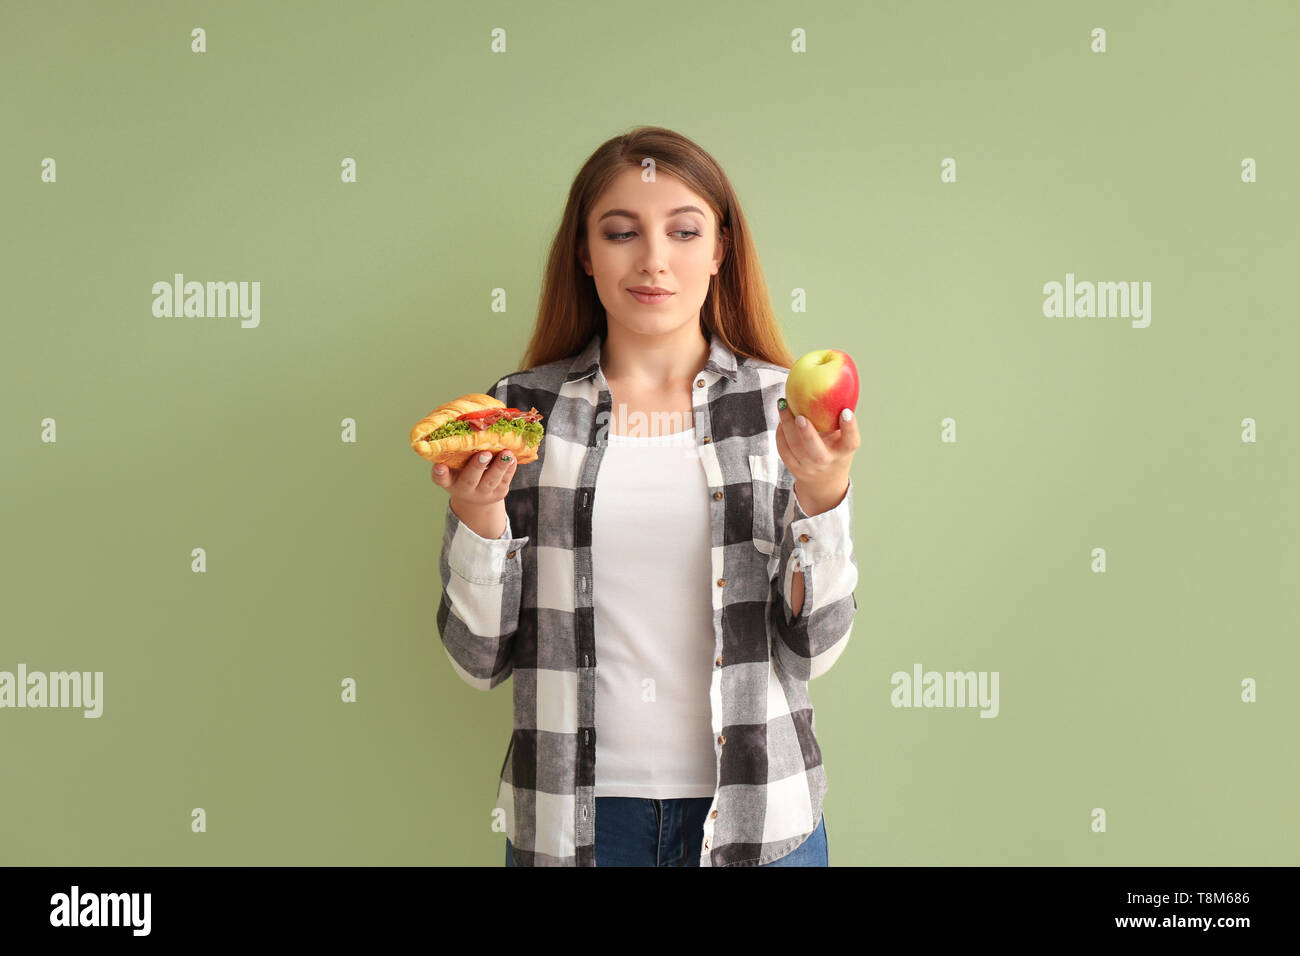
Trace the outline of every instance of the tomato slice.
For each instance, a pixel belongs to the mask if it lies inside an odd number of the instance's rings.
[[[458,417],[456,421],[469,421],[500,414],[507,418],[518,417],[523,414],[518,408],[488,408],[466,413]]]

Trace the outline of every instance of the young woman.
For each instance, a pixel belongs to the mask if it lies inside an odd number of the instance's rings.
[[[514,728],[500,775],[496,811],[506,835],[507,866],[720,866],[829,865],[822,803],[827,786],[806,682],[829,669],[847,645],[856,608],[850,464],[860,441],[855,420],[843,414],[838,430],[822,435],[785,408],[784,384],[793,363],[772,310],[740,204],[719,165],[699,146],[671,130],[643,126],[600,145],[577,174],[550,256],[536,325],[521,367],[486,390],[511,407],[539,409],[545,428],[538,459],[519,469],[508,453],[472,460],[458,471],[435,465],[432,480],[449,493],[440,569],[443,590],[436,622],[453,669],[471,686],[484,691],[514,677]]]

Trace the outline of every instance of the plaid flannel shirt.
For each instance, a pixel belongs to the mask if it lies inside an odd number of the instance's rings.
[[[806,682],[830,669],[847,645],[856,608],[857,569],[851,539],[852,485],[837,507],[816,516],[805,515],[793,491],[794,478],[776,451],[777,403],[789,370],[746,357],[742,362],[719,340],[710,336],[710,356],[692,386],[697,451],[709,485],[714,647],[710,693],[717,785],[704,827],[700,866],[751,866],[769,863],[796,849],[818,826],[827,784]],[[514,723],[496,795],[518,866],[595,866],[596,667],[591,559],[593,498],[612,413],[612,397],[599,363],[602,339],[596,334],[579,355],[500,378],[488,391],[508,406],[541,411],[545,432],[536,461],[518,466],[505,501],[508,525],[500,539],[486,540],[460,522],[448,502],[439,568],[443,591],[436,620],[443,646],[456,673],[474,689],[489,690],[513,675]],[[796,617],[789,602],[794,571],[804,573],[804,603]],[[654,555],[646,554],[647,587],[654,587]]]

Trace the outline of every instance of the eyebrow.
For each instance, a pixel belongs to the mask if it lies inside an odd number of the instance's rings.
[[[622,209],[611,209],[602,214],[597,221],[601,221],[606,218],[617,215],[621,215],[639,221],[639,216],[633,211]],[[704,211],[692,205],[687,205],[670,210],[668,215],[671,216],[686,212],[694,212],[704,215]]]

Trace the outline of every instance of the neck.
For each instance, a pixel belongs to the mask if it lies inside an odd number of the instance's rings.
[[[613,322],[608,323],[607,336],[601,347],[601,367],[606,380],[625,381],[649,388],[662,388],[679,381],[692,378],[706,365],[709,354],[709,342],[696,320],[670,333],[648,335],[635,332]]]

